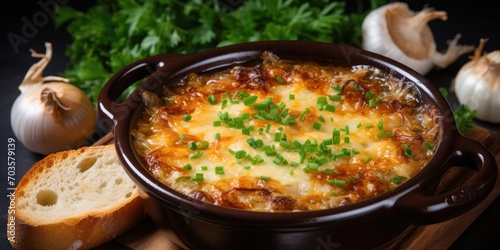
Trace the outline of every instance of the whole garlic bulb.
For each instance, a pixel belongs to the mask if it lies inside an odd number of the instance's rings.
[[[480,44],[476,49],[474,55],[469,62],[463,65],[457,74],[453,82],[453,88],[460,103],[467,105],[469,109],[477,111],[475,118],[492,123],[500,123],[500,49],[481,55],[487,39],[481,39]]]
[[[416,13],[410,10],[406,3],[398,2],[393,2],[380,7],[370,12],[363,21],[362,26],[362,48],[368,51],[374,52],[400,62],[413,69],[423,75],[427,74],[434,66],[445,68],[450,64],[458,59],[460,56],[473,50],[475,46],[466,46],[458,45],[458,41],[461,35],[457,34],[454,39],[450,42],[446,51],[442,54],[436,50],[436,45],[433,34],[428,25],[428,22],[435,19],[447,20],[447,13],[443,11],[436,11],[429,8],[425,8],[421,11]]]

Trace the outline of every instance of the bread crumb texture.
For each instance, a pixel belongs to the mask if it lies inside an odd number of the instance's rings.
[[[17,192],[18,198],[17,209],[19,214],[29,215],[28,221],[37,221],[37,224],[44,223],[53,223],[55,218],[69,223],[76,218],[82,218],[89,215],[96,216],[117,207],[118,203],[126,203],[135,197],[136,187],[122,167],[113,145],[79,148],[77,153],[70,151],[50,155],[33,166],[20,183]]]

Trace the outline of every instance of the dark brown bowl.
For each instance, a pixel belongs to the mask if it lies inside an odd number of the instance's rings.
[[[404,65],[379,55],[347,46],[326,43],[299,41],[270,41],[239,44],[218,48],[195,54],[163,54],[150,57],[134,62],[115,74],[103,88],[99,97],[98,112],[101,123],[110,128],[114,134],[117,152],[128,174],[140,189],[150,216],[159,227],[170,232],[171,239],[182,247],[189,249],[371,249],[385,246],[395,239],[406,229],[412,225],[432,224],[451,219],[472,209],[488,195],[496,182],[497,164],[493,155],[482,144],[462,136],[457,129],[452,110],[440,92],[425,78]],[[376,67],[415,86],[420,93],[421,100],[436,105],[444,116],[442,123],[443,132],[434,156],[423,170],[405,183],[393,190],[372,198],[346,206],[318,211],[277,213],[244,211],[205,203],[177,192],[163,184],[141,165],[135,155],[131,142],[130,128],[143,109],[143,102],[139,92],[144,89],[151,90],[159,89],[191,72],[202,72],[259,58],[263,51],[271,51],[283,58],[298,58],[332,62],[344,66],[364,64]],[[446,171],[455,166],[459,166],[475,172],[468,180],[446,192],[435,194],[438,186]],[[143,80],[141,84],[125,102],[116,101],[124,90],[139,80]]]

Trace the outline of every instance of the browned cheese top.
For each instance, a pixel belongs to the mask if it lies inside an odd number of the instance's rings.
[[[141,161],[157,179],[179,192],[213,204],[246,210],[275,212],[316,210],[348,205],[384,193],[400,185],[418,173],[432,157],[439,140],[442,117],[436,107],[419,99],[414,86],[372,67],[359,65],[348,68],[330,64],[296,60],[284,60],[269,52],[264,52],[260,61],[232,66],[223,69],[197,74],[191,73],[179,82],[172,83],[160,94],[146,91],[142,93],[145,104],[144,113],[131,132],[135,149]]]

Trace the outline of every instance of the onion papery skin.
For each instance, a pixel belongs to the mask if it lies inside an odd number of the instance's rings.
[[[477,112],[475,117],[479,120],[494,123],[500,123],[500,51],[494,51],[477,60],[472,60],[465,64],[459,71],[454,80],[454,89],[459,103],[467,105],[472,110],[476,110]]]
[[[45,84],[38,84],[25,89],[17,98],[14,102],[11,111],[11,125],[14,133],[18,140],[28,149],[33,152],[46,155],[60,151],[65,150],[78,148],[85,145],[89,145],[96,126],[96,114],[92,103],[81,90],[67,83],[47,83]],[[57,91],[57,96],[65,106],[71,109],[66,111],[61,111],[60,115],[60,119],[56,122],[50,113],[45,109],[45,105],[41,100],[40,96],[43,89],[46,88],[56,89],[60,88],[64,85],[64,91]]]

